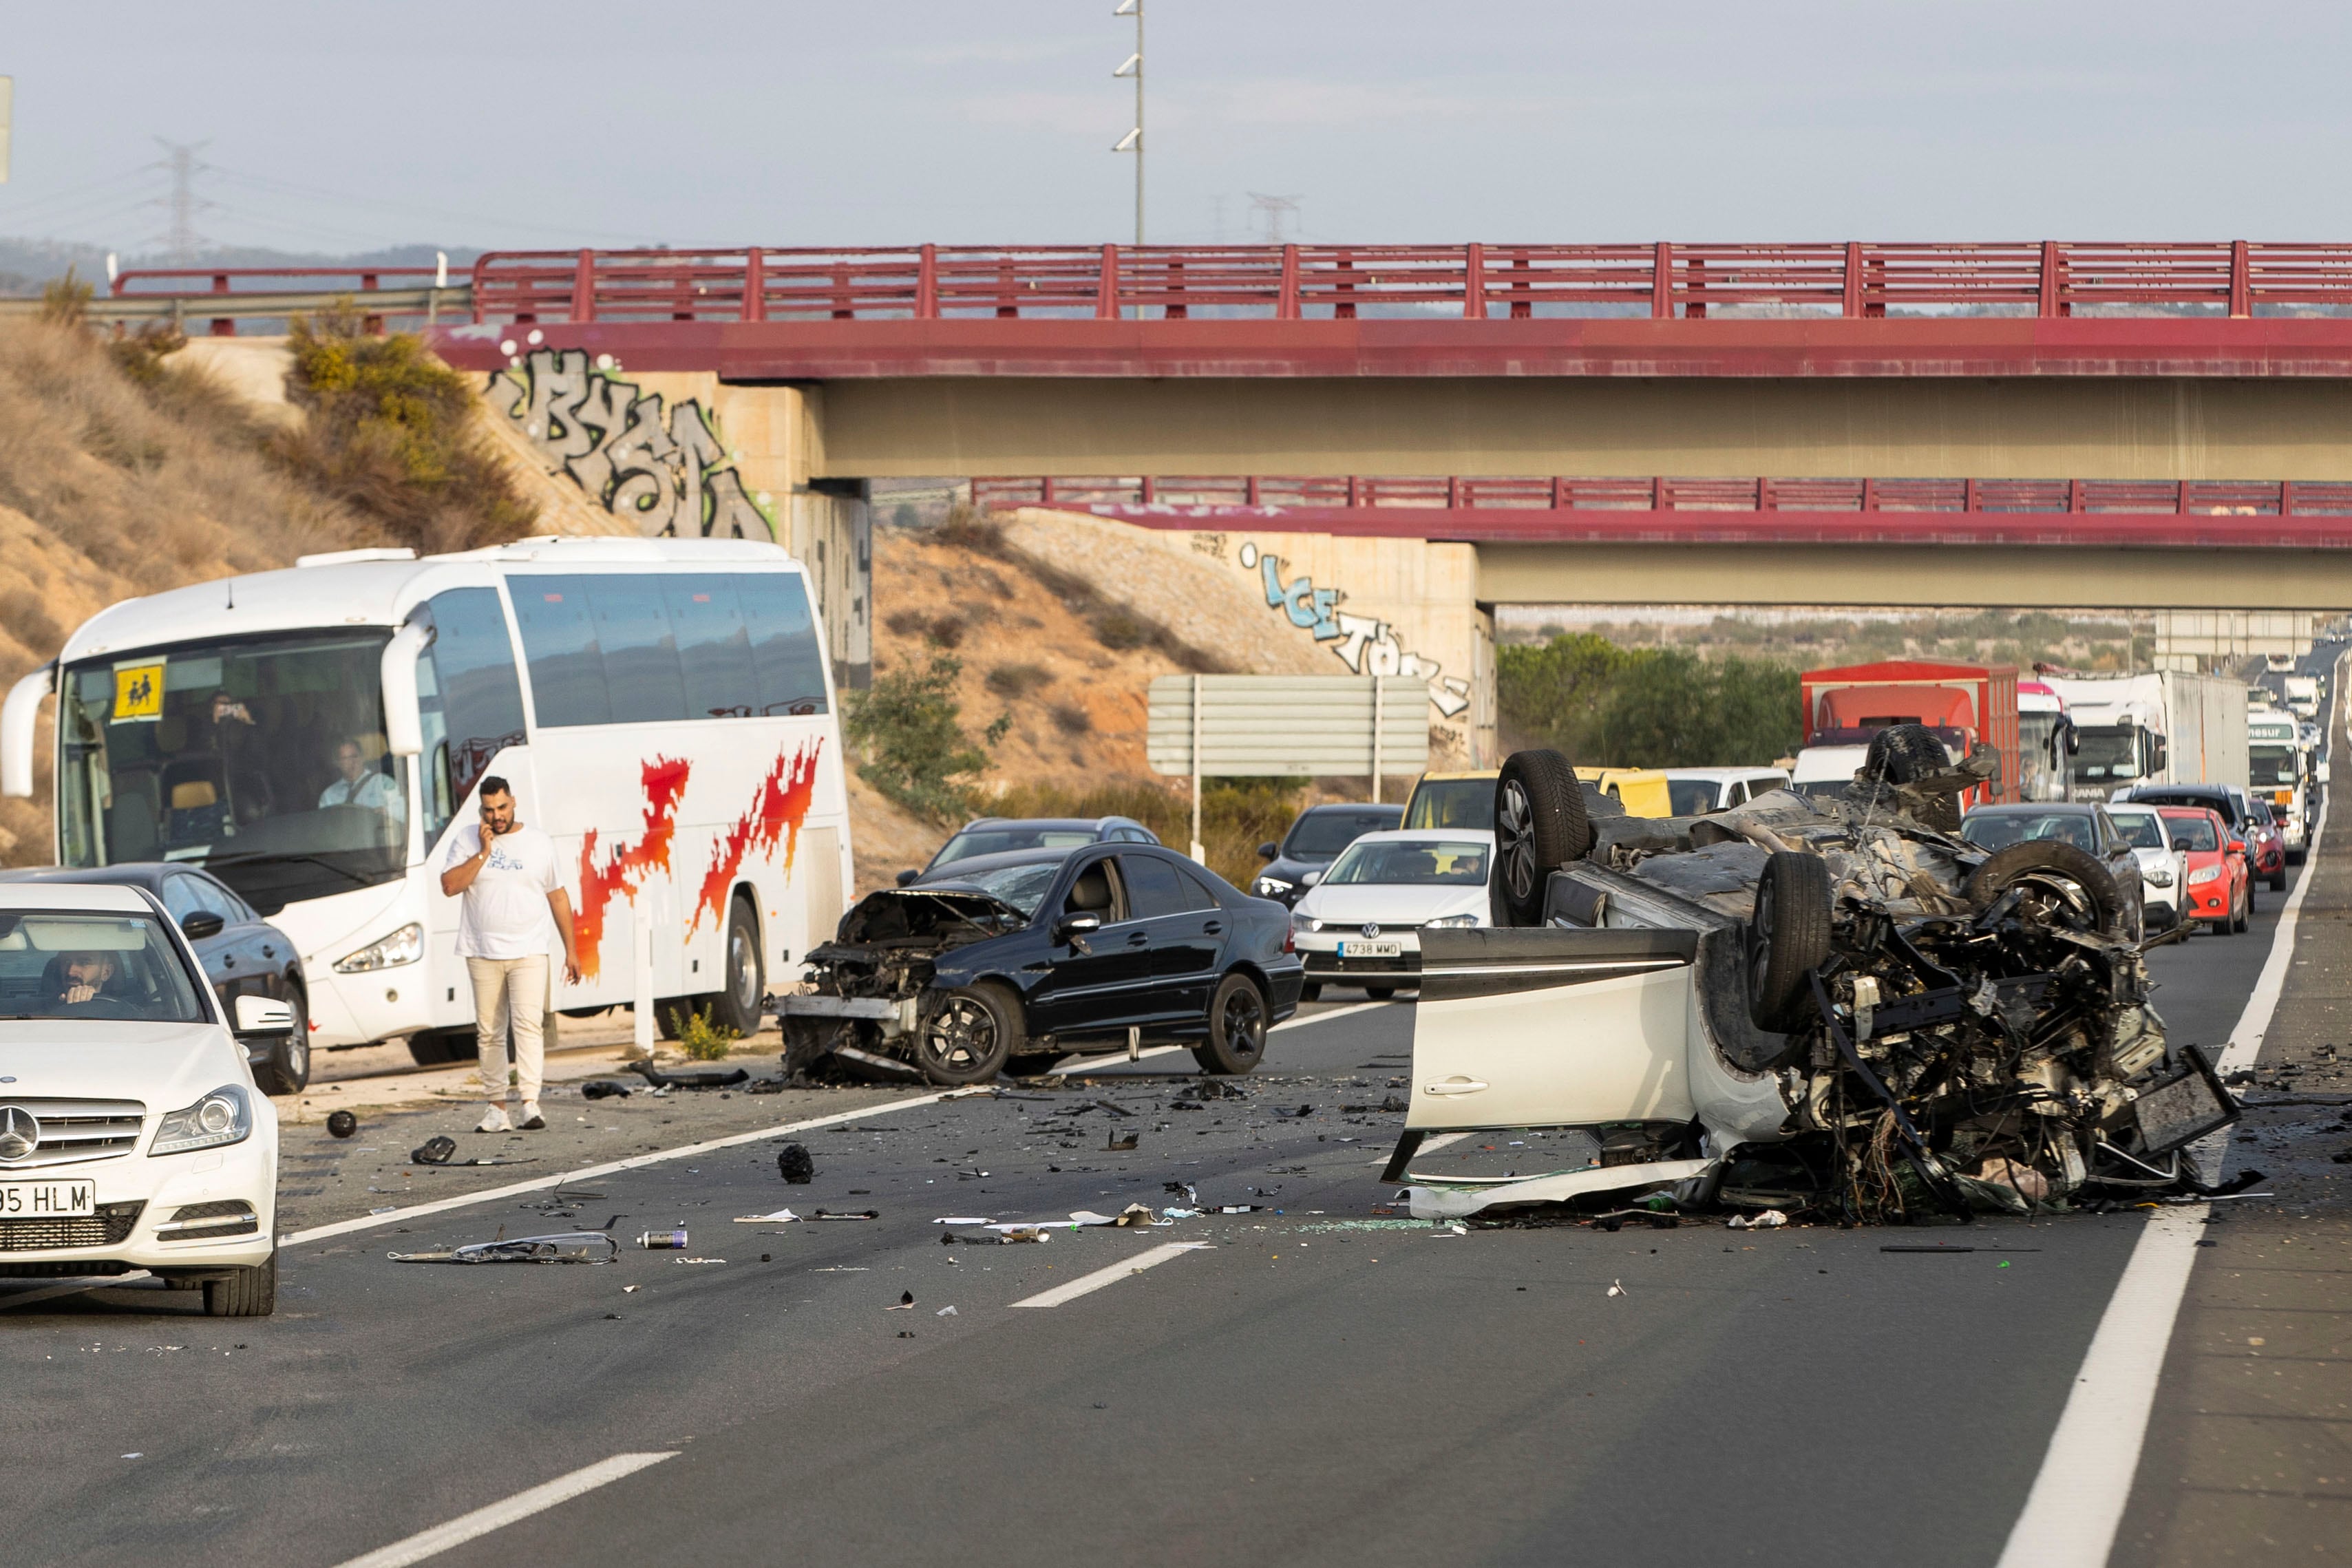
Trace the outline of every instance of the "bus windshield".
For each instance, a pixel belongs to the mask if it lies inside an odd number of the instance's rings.
[[[85,661],[67,668],[61,686],[60,835],[66,866],[89,867],[137,861],[182,860],[203,865],[266,914],[297,900],[394,879],[404,870],[410,802],[404,772],[386,749],[379,665],[390,631],[352,629],[233,638]]]

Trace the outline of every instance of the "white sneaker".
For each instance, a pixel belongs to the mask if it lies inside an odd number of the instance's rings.
[[[522,1131],[534,1131],[544,1130],[546,1123],[540,1106],[536,1102],[525,1101],[521,1108],[521,1120],[519,1125]]]
[[[513,1128],[504,1105],[492,1104],[477,1129],[477,1132],[490,1133],[510,1131]]]

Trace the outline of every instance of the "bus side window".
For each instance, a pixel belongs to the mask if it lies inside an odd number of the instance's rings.
[[[698,574],[664,576],[659,581],[664,590],[684,683],[686,714],[691,718],[750,717],[759,710],[760,698],[749,634],[732,578]]]
[[[767,716],[822,714],[827,711],[823,658],[803,579],[795,573],[744,574],[736,579],[738,596],[751,637],[760,700],[757,711]]]
[[[436,637],[420,660],[419,690],[426,752],[424,787],[426,843],[431,844],[501,749],[524,743],[526,736],[519,677],[505,617],[495,588],[460,588],[436,595],[429,603]]]

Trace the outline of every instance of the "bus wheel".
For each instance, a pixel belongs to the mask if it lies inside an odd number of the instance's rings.
[[[709,1008],[712,1024],[734,1030],[738,1036],[748,1037],[762,1026],[761,1005],[764,990],[764,972],[756,916],[749,900],[739,893],[732,902],[726,932],[724,990],[697,1000]]]

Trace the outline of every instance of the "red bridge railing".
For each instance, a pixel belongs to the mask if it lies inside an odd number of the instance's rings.
[[[471,305],[475,321],[795,321],[1002,318],[1184,319],[1197,317],[1346,320],[1370,314],[1525,320],[1542,315],[1621,315],[1691,320],[1723,312],[1859,319],[1962,311],[2011,316],[2283,314],[2352,305],[2352,243],[2000,243],[1102,247],[950,247],[485,253],[472,268]]]
[[[1480,509],[1531,510],[1630,510],[2090,514],[2352,517],[2352,481],[2185,481],[2076,479],[1541,478],[1173,476],[1161,478],[975,478],[969,483],[972,504],[987,510],[1038,506]]]

